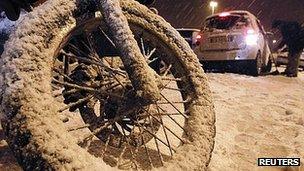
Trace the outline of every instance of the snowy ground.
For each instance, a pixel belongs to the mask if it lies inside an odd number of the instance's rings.
[[[302,163],[304,159],[304,73],[302,72],[298,78],[289,78],[281,76],[271,76],[255,77],[233,74],[208,74],[215,102],[217,122],[216,121],[217,131],[215,148],[209,170],[260,170],[256,167],[257,157],[301,157]],[[0,128],[0,170],[20,170],[7,146],[3,136],[3,132]]]
[[[215,103],[217,120],[216,124],[217,128],[216,141],[215,148],[210,166],[211,170],[259,170],[256,166],[258,157],[301,157],[303,164],[304,156],[304,74],[302,73],[299,78],[289,78],[281,76],[267,76],[255,78],[247,76],[231,74],[209,74]]]

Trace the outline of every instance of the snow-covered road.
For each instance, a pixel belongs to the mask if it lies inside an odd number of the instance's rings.
[[[216,143],[215,148],[210,166],[211,170],[258,170],[263,168],[256,168],[258,157],[300,157],[304,161],[304,75],[302,72],[298,78],[289,78],[282,76],[276,76],[252,77],[242,75],[228,74],[209,74],[210,83],[214,98],[216,110],[217,125]]]
[[[301,157],[303,163],[304,158],[304,73],[302,72],[298,78],[289,78],[282,76],[269,76],[255,77],[233,74],[208,74],[216,108],[217,123],[216,121],[217,131],[215,148],[210,166],[210,170],[258,170],[262,168],[256,168],[257,158],[262,157]],[[3,131],[0,129],[0,170],[20,170],[13,158],[11,153],[8,149],[4,140]]]

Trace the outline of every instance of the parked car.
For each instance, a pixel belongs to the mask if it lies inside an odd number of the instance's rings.
[[[261,23],[254,15],[247,11],[228,11],[230,12],[219,13],[206,18],[204,26],[199,34],[201,38],[199,44],[193,51],[198,55],[199,60],[208,68],[213,67],[220,63],[229,66],[240,68],[253,75],[259,75],[263,72],[270,72],[272,64],[271,52],[268,43],[267,38],[270,33],[266,33]]]
[[[177,28],[179,29],[175,29],[180,33],[181,36],[185,38],[185,39],[189,44],[193,49],[197,44],[198,39],[200,39],[200,35],[198,34],[200,31],[199,29],[187,28]]]
[[[288,63],[288,49],[286,46],[274,53],[273,54],[273,55],[276,60],[275,62],[276,66],[287,65]],[[303,52],[300,58],[299,68],[300,68],[304,69],[304,52]]]

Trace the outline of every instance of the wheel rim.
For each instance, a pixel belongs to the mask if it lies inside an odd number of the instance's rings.
[[[166,54],[166,48],[162,45],[156,48],[157,41],[157,37],[151,37],[151,33],[146,33],[144,29],[136,25],[130,25],[133,31],[144,56],[147,57],[147,61],[153,69],[162,76],[164,83],[162,94],[163,99],[155,104],[142,104],[135,100],[137,102],[125,100],[135,98],[133,88],[129,81],[121,61],[118,57],[107,30],[100,20],[91,20],[75,29],[63,42],[58,54],[54,63],[54,76],[53,80],[54,90],[58,93],[56,97],[68,104],[59,111],[70,116],[69,109],[80,113],[85,125],[69,127],[70,133],[79,132],[87,128],[92,132],[80,142],[81,146],[88,148],[92,142],[96,141],[96,136],[100,141],[102,154],[98,154],[109,164],[123,169],[126,163],[122,160],[130,160],[129,164],[127,168],[138,168],[142,167],[147,168],[160,167],[172,157],[178,147],[187,141],[186,134],[184,127],[188,117],[187,106],[190,101],[188,97],[189,93],[189,85],[183,79],[185,74],[178,72],[180,65],[174,61],[171,54]],[[178,100],[174,97],[169,96],[174,93],[178,95]],[[95,37],[104,37],[100,40],[96,41]],[[128,112],[127,108],[132,108]],[[143,162],[140,158],[145,158]],[[82,34],[84,31],[86,35]]]

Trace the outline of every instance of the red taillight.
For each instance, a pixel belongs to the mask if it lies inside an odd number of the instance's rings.
[[[196,45],[200,45],[200,44],[202,40],[202,36],[203,35],[199,34],[196,36],[195,43]]]
[[[226,12],[224,12],[218,15],[221,17],[226,17],[230,15],[230,13]]]

